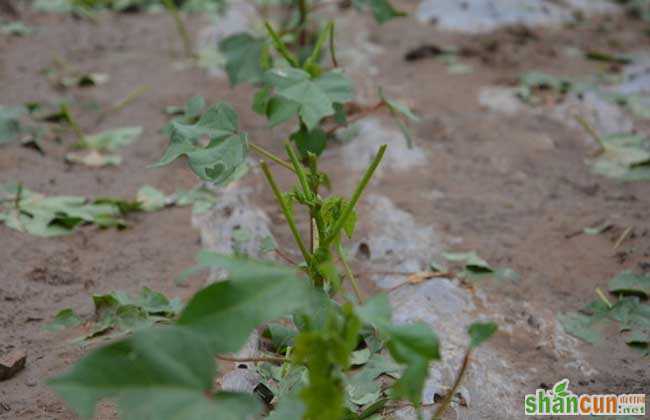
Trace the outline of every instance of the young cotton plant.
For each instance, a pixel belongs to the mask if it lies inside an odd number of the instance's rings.
[[[204,251],[198,256],[198,267],[220,267],[229,273],[227,279],[208,286],[193,296],[174,324],[141,329],[129,337],[92,352],[68,372],[50,381],[51,386],[82,416],[91,417],[98,401],[105,398],[117,399],[122,419],[191,420],[268,418],[272,420],[308,419],[313,420],[363,419],[398,406],[390,401],[407,400],[418,409],[431,362],[441,359],[438,338],[428,325],[420,322],[403,325],[393,324],[388,296],[382,293],[365,301],[342,251],[342,237],[353,235],[358,217],[356,207],[388,147],[381,145],[350,197],[324,196],[322,187],[329,187],[328,175],[319,170],[318,155],[326,143],[317,142],[333,119],[343,119],[352,97],[352,85],[339,69],[325,70],[314,60],[298,61],[268,26],[276,49],[292,66],[265,71],[262,93],[255,96],[255,104],[273,121],[297,120],[298,126],[284,145],[288,161],[249,141],[240,128],[237,113],[226,103],[219,103],[200,115],[194,112],[169,124],[170,145],[157,165],[165,165],[184,155],[192,171],[201,179],[221,186],[242,175],[249,148],[294,174],[296,183],[292,190],[282,193],[267,161],[259,163],[304,261],[296,265],[284,266],[239,256],[226,256]],[[214,385],[218,367],[214,360],[261,363],[258,367],[265,390],[254,394],[226,391]],[[273,344],[269,355],[245,359],[228,356],[240,350],[254,330],[261,327]],[[471,349],[492,334],[496,328],[493,323],[476,324],[470,329]],[[295,220],[297,206],[305,208],[310,217],[310,236],[306,241]],[[331,30],[326,31],[310,57],[316,57]],[[347,294],[343,279],[348,278],[357,298]],[[469,351],[459,381],[469,360]]]
[[[281,6],[279,13],[283,18],[279,20],[279,27],[275,38],[283,43],[285,49],[294,53],[296,59],[304,60],[309,56],[318,40],[319,27],[317,13],[322,6],[327,6],[327,2],[323,0],[286,0],[277,2],[261,0],[262,15],[266,16],[270,6],[277,5]],[[219,49],[225,59],[225,68],[232,85],[243,83],[257,83],[262,81],[263,73],[274,65],[271,55],[273,44],[266,37],[250,32],[240,32],[227,37],[220,42]],[[352,5],[358,10],[370,10],[378,23],[382,24],[394,18],[405,16],[404,12],[399,11],[392,6],[389,0],[353,0]],[[344,7],[345,2],[340,2],[338,7]]]

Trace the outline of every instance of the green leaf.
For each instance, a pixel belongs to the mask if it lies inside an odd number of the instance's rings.
[[[16,196],[19,195],[18,208],[12,208],[0,213],[0,218],[7,226],[16,230],[38,236],[49,237],[71,233],[76,227],[83,223],[95,223],[99,225],[108,225],[119,221],[120,212],[118,207],[110,204],[91,204],[84,197],[64,196],[46,197],[40,194],[35,193],[25,188],[13,189],[4,188],[10,193],[11,201],[16,201]]]
[[[162,192],[148,185],[145,185],[139,189],[136,198],[137,202],[141,204],[141,209],[147,212],[151,212],[159,210],[165,207],[167,202],[167,196]]]
[[[307,156],[310,152],[318,156],[324,151],[327,140],[327,136],[324,131],[319,128],[315,128],[309,131],[303,124],[299,130],[290,135],[290,140],[295,143],[302,157],[303,156]]]
[[[219,103],[205,112],[196,124],[190,125],[173,122],[171,126],[171,139],[170,144],[160,161],[152,166],[157,167],[166,165],[183,155],[187,156],[191,168],[199,178],[221,185],[230,182],[233,176],[244,167],[248,149],[246,135],[238,132],[239,126],[237,113],[226,103]],[[209,144],[205,148],[196,145],[205,135],[209,140]]]
[[[590,162],[593,171],[596,173],[625,181],[631,181],[650,180],[650,140],[639,134],[612,134],[601,138],[602,144],[604,151]]]
[[[469,326],[468,331],[470,338],[470,348],[474,349],[478,347],[483,343],[489,339],[497,330],[497,324],[493,322],[475,322]]]
[[[309,374],[309,384],[299,393],[306,406],[305,418],[317,420],[341,419],[344,412],[344,384],[341,371],[348,368],[350,356],[356,345],[361,323],[353,311],[351,305],[344,305],[339,313],[332,309],[328,315],[328,319],[323,329],[302,331],[295,339],[295,346],[292,356],[296,363],[301,363],[307,366]]]
[[[266,115],[269,121],[269,126],[273,127],[285,122],[297,115],[300,109],[300,105],[293,101],[277,96],[268,100],[266,107]]]
[[[457,262],[463,262],[466,270],[472,273],[476,274],[480,274],[493,273],[494,269],[483,259],[479,257],[475,251],[470,252],[466,252],[454,253],[446,252],[442,254],[444,258],[450,261]]]
[[[403,374],[394,385],[395,397],[406,397],[415,405],[419,404],[425,381],[428,374],[428,366],[430,362],[440,359],[439,341],[435,333],[424,323],[417,323],[405,325],[391,325],[390,320],[391,314],[390,305],[386,294],[379,294],[367,301],[357,312],[364,321],[375,326],[386,340],[386,345],[391,355],[396,362],[407,366]]]
[[[13,21],[0,25],[0,34],[19,36],[21,37],[30,35],[35,31],[31,27],[27,26],[24,22],[20,21]]]
[[[378,23],[382,24],[394,18],[399,17],[406,16],[406,13],[397,10],[390,4],[389,0],[353,0],[354,5],[358,8],[364,8],[368,7],[372,10],[374,18]]]
[[[266,82],[275,87],[277,95],[298,105],[298,113],[309,130],[313,129],[323,117],[334,115],[335,111],[332,104],[346,102],[352,99],[352,88],[348,79],[338,70],[333,70],[312,80],[309,73],[299,69],[271,69],[265,75]],[[292,108],[283,112],[282,117],[286,116]],[[285,104],[284,109],[290,106]]]
[[[556,383],[553,387],[553,392],[554,396],[560,397],[564,397],[569,395],[568,389],[568,385],[569,381],[567,378]]]
[[[210,263],[221,266],[230,272],[229,280],[213,284],[194,295],[179,318],[178,324],[194,331],[207,339],[215,352],[233,352],[238,350],[245,342],[252,330],[260,324],[282,317],[305,307],[313,290],[306,280],[298,276],[295,271],[289,268],[250,260],[243,258],[229,257],[203,253],[201,258],[205,262],[209,259]]]
[[[184,107],[184,116],[188,118],[197,118],[202,114],[204,109],[206,105],[205,99],[201,96],[198,95],[193,97],[188,100]]]
[[[297,331],[294,329],[278,323],[270,323],[267,327],[264,334],[267,337],[271,340],[271,344],[274,351],[280,354],[284,354],[288,346],[293,346],[295,336],[297,335]]]
[[[263,76],[262,59],[264,52],[267,49],[265,40],[261,38],[256,38],[247,33],[238,33],[230,36],[222,40],[218,47],[225,57],[226,61],[225,68],[230,80],[231,85],[236,85],[243,82],[255,83],[261,81]]]
[[[565,332],[576,337],[592,344],[599,344],[602,340],[602,336],[600,332],[593,327],[593,321],[590,316],[576,312],[568,312],[570,313],[558,314],[557,317]]]
[[[23,107],[4,107],[0,106],[0,144],[6,143],[17,139],[22,130],[20,122],[20,117],[26,113],[26,109]]]
[[[69,328],[78,326],[82,324],[81,318],[75,313],[73,309],[68,308],[59,311],[52,322],[44,326],[45,330],[54,332]]]
[[[292,396],[280,399],[276,407],[267,418],[267,420],[298,420],[302,419],[305,411],[305,407],[302,401],[298,397]]]
[[[347,381],[346,390],[348,394],[349,401],[357,405],[362,405],[372,404],[380,398],[381,394],[381,389],[375,379],[384,374],[396,378],[401,370],[398,365],[388,358],[379,354],[373,354],[364,366],[349,377]]]
[[[650,297],[650,275],[637,275],[629,271],[624,271],[609,281],[608,290],[612,293],[623,295],[638,295],[643,298],[647,298]]]
[[[96,403],[103,398],[117,398],[124,419],[133,420],[171,420],[181,418],[185,420],[224,419],[245,419],[259,412],[259,406],[251,396],[226,393],[210,397],[205,394],[211,390],[213,378],[216,368],[212,352],[206,342],[192,332],[179,327],[166,327],[137,332],[132,336],[94,351],[76,364],[69,372],[49,381],[50,386],[69,403],[81,417],[88,418],[92,417]]]
[[[134,142],[142,134],[142,127],[127,127],[119,129],[109,130],[97,134],[85,136],[83,141],[78,145],[82,148],[90,149],[98,151],[103,151],[114,152]]]

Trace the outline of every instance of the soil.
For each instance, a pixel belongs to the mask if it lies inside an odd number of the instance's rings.
[[[482,86],[513,83],[524,70],[540,70],[559,75],[592,74],[604,64],[566,57],[560,52],[567,46],[620,52],[646,50],[650,43],[643,24],[629,17],[602,16],[571,27],[521,29],[516,26],[481,36],[438,31],[434,26],[399,19],[381,27],[370,23],[370,40],[385,50],[374,60],[379,70],[375,81],[391,95],[412,105],[423,119],[416,127],[416,144],[427,153],[429,164],[384,174],[369,193],[382,193],[424,225],[433,227],[447,238],[463,238],[456,249],[475,250],[494,265],[512,267],[521,277],[513,283],[486,280],[475,286],[487,307],[511,328],[491,342],[514,367],[529,371],[531,364],[539,366],[525,392],[570,376],[578,392],[649,392],[650,370],[648,363],[613,335],[601,346],[576,343],[585,365],[595,368],[594,373],[570,366],[549,347],[545,335],[557,312],[576,310],[595,298],[594,290],[623,269],[647,271],[650,263],[650,182],[622,183],[592,174],[584,161],[593,148],[579,131],[539,114],[502,115],[486,112],[476,100]],[[144,14],[102,14],[97,23],[66,16],[37,14],[24,10],[21,20],[38,31],[27,38],[0,36],[0,104],[15,105],[31,101],[70,99],[81,126],[89,132],[136,124],[145,128],[141,140],[126,149],[122,165],[113,168],[93,169],[64,163],[64,155],[75,141],[72,133],[44,144],[44,155],[14,143],[3,147],[0,156],[0,183],[19,180],[30,189],[48,194],[133,197],[141,186],[147,183],[168,193],[193,186],[194,177],[182,163],[161,169],[146,168],[159,158],[168,141],[159,131],[168,118],[162,111],[168,105],[179,105],[195,94],[203,94],[209,102],[229,100],[240,113],[243,127],[255,136],[265,123],[250,111],[251,87],[230,88],[226,80],[192,67],[179,68],[180,50],[169,16]],[[74,307],[86,320],[92,320],[92,294],[121,290],[135,293],[145,286],[185,299],[205,283],[198,276],[181,288],[173,280],[192,263],[201,246],[199,232],[191,227],[191,208],[170,208],[159,212],[129,216],[129,228],[121,231],[84,227],[72,235],[51,239],[35,238],[0,225],[0,354],[23,349],[28,353],[26,368],[12,379],[0,382],[0,419],[71,419],[76,418],[44,382],[64,370],[89,349],[69,343],[79,330],[52,334],[41,329],[61,308]],[[106,86],[60,90],[50,85],[42,72],[58,55],[81,70],[108,73],[111,79]],[[465,75],[449,75],[446,65],[429,57],[407,62],[403,56],[421,45],[460,45],[474,71]],[[93,103],[106,108],[143,84],[152,88],[132,104],[96,125],[97,112],[79,105]],[[246,182],[260,187],[259,205],[269,214],[282,244],[289,238],[276,227],[282,219],[260,177],[251,174]],[[594,237],[575,233],[606,219],[614,224],[612,231]],[[335,172],[334,183],[346,180],[346,168],[332,159],[324,165]],[[193,16],[190,26],[196,32],[210,23],[206,17]],[[613,245],[627,226],[633,233],[615,250]],[[257,141],[279,151],[279,144],[261,139]],[[105,407],[99,416],[112,419],[113,410]],[[648,123],[637,122],[641,130],[650,134]]]

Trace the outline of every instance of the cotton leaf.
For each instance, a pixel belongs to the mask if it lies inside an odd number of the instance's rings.
[[[213,397],[205,394],[212,388],[213,376],[216,370],[213,354],[208,345],[201,337],[186,329],[175,327],[166,327],[139,331],[132,336],[94,351],[82,359],[68,372],[49,381],[50,386],[83,418],[92,417],[96,403],[103,398],[116,398],[125,420],[171,420],[181,418],[185,420],[224,419],[245,419],[259,411],[259,406],[252,397],[236,394],[218,394]]]
[[[215,283],[195,294],[180,316],[178,323],[204,337],[210,342],[215,352],[236,352],[245,342],[252,330],[260,324],[282,317],[305,307],[313,290],[306,280],[300,277],[290,268],[252,261],[242,258],[213,256],[222,262],[221,266],[230,272],[229,280]]]

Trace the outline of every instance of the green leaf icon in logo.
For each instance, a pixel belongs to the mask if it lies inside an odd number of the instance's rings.
[[[555,397],[560,397],[560,398],[569,396],[569,392],[567,390],[569,381],[568,379],[564,379],[564,380],[558,382],[554,385],[553,389],[553,393]]]

